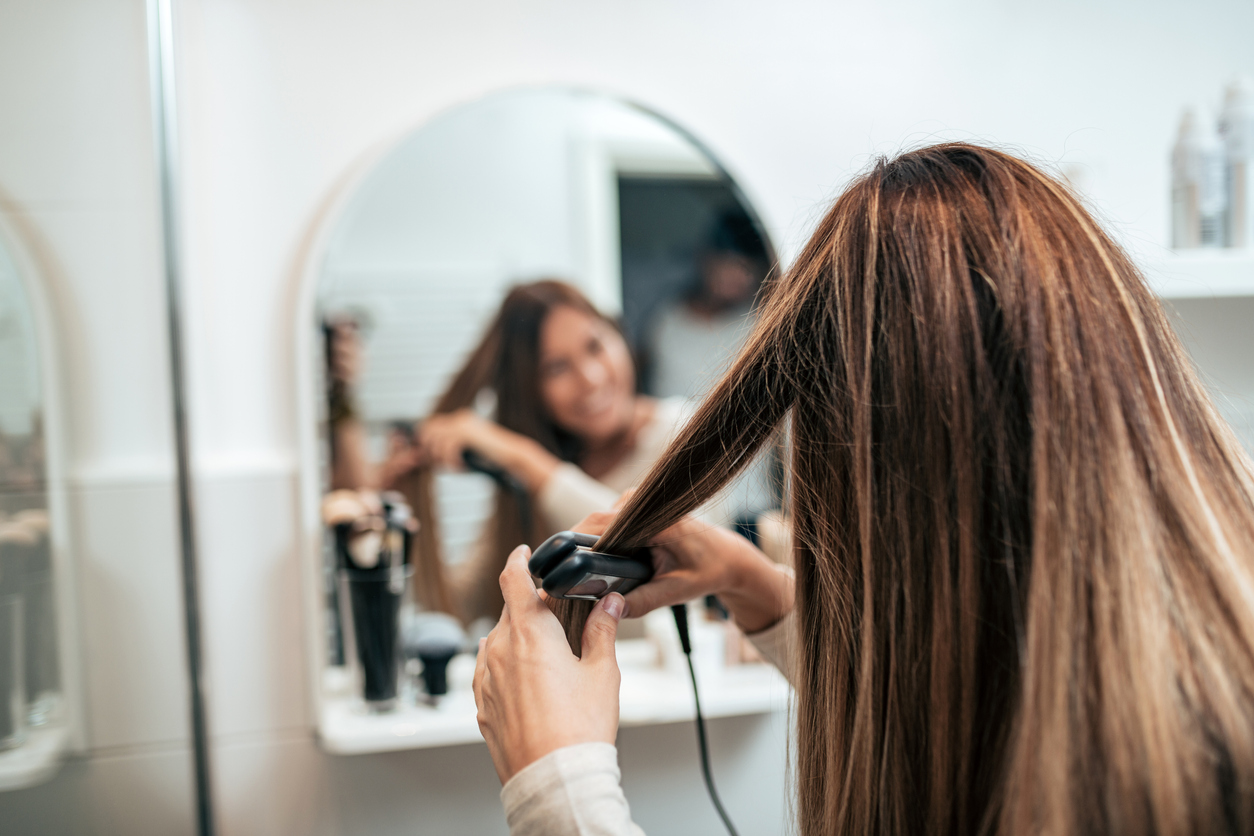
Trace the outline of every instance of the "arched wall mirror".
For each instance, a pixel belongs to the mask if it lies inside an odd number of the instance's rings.
[[[502,561],[499,542],[538,541],[609,502],[643,474],[669,438],[748,335],[756,292],[777,259],[755,211],[722,166],[681,129],[641,107],[601,95],[560,88],[507,91],[446,112],[407,136],[375,163],[348,193],[323,234],[308,277],[310,319],[301,324],[300,351],[306,374],[306,507],[312,565],[311,616],[324,627],[312,641],[315,665],[332,671],[356,660],[357,678],[345,688],[379,711],[406,703],[404,675],[394,687],[370,686],[370,656],[386,659],[442,629],[464,642],[487,630],[500,604],[491,598]],[[557,476],[543,483],[494,444],[476,442],[485,421],[534,440],[565,469],[582,469],[564,489],[573,500],[555,500]],[[779,504],[766,460],[709,512],[727,525]],[[409,589],[415,610],[450,613],[453,619],[406,619],[400,638],[369,645],[370,618],[390,622],[405,596],[388,597],[387,590]],[[624,446],[609,463],[596,461],[599,411],[622,416]],[[433,443],[425,421],[434,411],[462,416],[480,429],[447,430]],[[337,739],[323,699],[323,743]],[[446,676],[456,680],[461,669],[455,659]],[[570,315],[558,332],[558,309]],[[478,459],[456,459],[466,449]]]
[[[53,776],[65,752],[83,745],[77,685],[73,587],[68,556],[63,492],[58,467],[59,456],[53,354],[46,308],[41,304],[34,268],[11,232],[0,226],[0,791],[20,789],[37,784]]]

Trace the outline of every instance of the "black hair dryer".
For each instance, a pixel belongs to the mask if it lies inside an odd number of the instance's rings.
[[[336,553],[342,587],[340,602],[350,611],[342,615],[342,623],[350,625],[362,678],[362,697],[371,711],[382,712],[394,709],[397,699],[401,657],[399,612],[411,571],[409,555],[415,526],[411,510],[400,494],[388,492],[381,496],[383,509],[381,517],[366,517],[336,527]]]

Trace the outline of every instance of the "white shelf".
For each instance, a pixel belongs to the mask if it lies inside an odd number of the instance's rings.
[[[322,747],[330,753],[348,755],[476,743],[483,741],[476,722],[476,710],[469,682],[475,664],[472,656],[457,656],[450,671],[451,691],[435,706],[405,704],[386,714],[371,714],[359,698],[343,695],[323,698],[319,730]],[[622,679],[620,691],[620,725],[627,727],[688,721],[695,717],[691,683],[686,668],[680,668],[674,658],[669,666],[651,664],[657,650],[642,640],[620,642],[619,657]],[[763,663],[723,666],[709,653],[698,653],[697,672],[704,715],[712,718],[764,713],[786,709],[791,693],[788,683],[774,667]]]
[[[22,744],[8,751],[0,752],[0,792],[20,789],[36,785],[51,778],[58,769],[68,744],[68,731],[63,727],[51,727],[32,730]]]
[[[1151,286],[1160,297],[1171,299],[1206,298],[1254,295],[1254,250],[1198,250],[1182,251],[1147,262],[1145,271]]]

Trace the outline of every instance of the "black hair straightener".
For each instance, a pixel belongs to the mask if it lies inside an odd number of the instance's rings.
[[[550,537],[534,551],[529,563],[530,572],[541,581],[542,587],[549,596],[557,598],[597,600],[612,592],[624,594],[649,580],[654,573],[647,551],[628,557],[599,552],[594,549],[599,537],[572,531],[562,531]],[[711,773],[705,724],[701,709],[690,638],[686,604],[671,606],[672,612],[692,681],[701,767],[709,795],[730,836],[738,835],[718,796]]]
[[[533,527],[533,520],[530,494],[525,485],[510,472],[471,448],[465,448],[462,453],[463,463],[468,470],[489,477],[503,489],[512,495],[517,505],[523,532],[529,535]]]
[[[540,579],[545,593],[555,598],[597,600],[612,592],[624,594],[650,579],[653,573],[651,562],[618,556],[594,551],[598,536],[569,531],[564,531],[551,536],[535,550],[529,562],[529,569],[534,576]]]

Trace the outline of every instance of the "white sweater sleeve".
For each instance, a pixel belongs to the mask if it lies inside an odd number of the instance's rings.
[[[616,748],[609,743],[582,743],[556,750],[521,770],[500,791],[511,836],[644,836],[643,831],[631,820],[629,807],[621,788]],[[795,615],[791,612],[774,625],[748,637],[765,657],[779,668],[791,682],[793,669],[792,658]]]
[[[500,791],[511,836],[644,836],[643,831],[631,821],[629,808],[621,788],[616,748],[609,743],[582,743],[556,750],[521,770]]]
[[[795,643],[796,617],[794,608],[775,624],[761,631],[746,636],[763,657],[777,668],[789,682],[795,685]]]
[[[553,527],[560,529],[569,528],[591,513],[609,511],[620,496],[618,492],[588,475],[573,463],[561,463],[538,492],[537,503],[541,512]]]
[[[537,503],[541,512],[553,527],[560,529],[569,528],[593,512],[610,512],[621,495],[618,491],[591,477],[573,463],[563,463],[558,466],[537,495]],[[728,526],[733,515],[727,510],[725,498],[721,494],[693,512],[692,516],[713,526]]]

